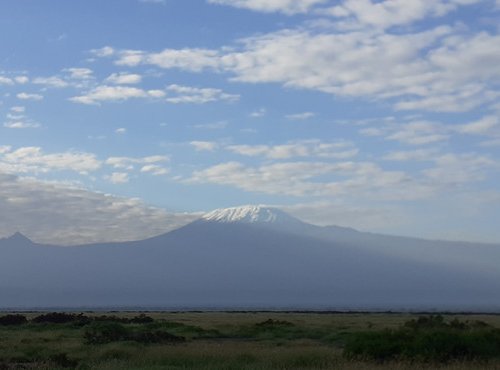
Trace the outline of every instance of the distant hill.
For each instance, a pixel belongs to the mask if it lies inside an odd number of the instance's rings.
[[[305,223],[277,209],[255,206],[246,206],[213,211],[183,227],[165,234],[141,241],[88,245],[76,247],[60,247],[36,244],[20,234],[0,240],[0,307],[112,307],[212,308],[365,309],[412,309],[489,310],[500,309],[500,245],[434,241],[363,233],[349,228],[316,226]]]

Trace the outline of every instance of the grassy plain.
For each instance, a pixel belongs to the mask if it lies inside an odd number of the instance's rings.
[[[9,369],[174,369],[222,370],[237,369],[255,370],[288,369],[367,369],[432,369],[455,370],[478,369],[500,369],[500,356],[487,360],[465,359],[439,362],[410,359],[391,359],[382,362],[369,359],[346,357],[343,352],[347,342],[357,334],[397,329],[418,316],[409,314],[322,313],[234,312],[149,312],[145,314],[154,321],[134,322],[137,312],[89,313],[80,318],[64,323],[38,322],[32,321],[42,313],[22,313],[29,321],[20,325],[0,325],[0,370]],[[500,329],[500,315],[445,315],[444,319],[447,323],[454,319],[471,322],[481,321],[493,329]],[[95,332],[105,335],[95,339]],[[161,333],[167,333],[173,337],[166,337]]]

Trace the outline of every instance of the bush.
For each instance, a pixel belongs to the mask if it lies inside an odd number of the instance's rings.
[[[287,321],[268,319],[268,320],[258,323],[255,324],[256,327],[265,328],[288,327],[292,327],[295,325],[292,323]]]
[[[11,314],[0,317],[0,325],[9,326],[21,325],[27,323],[27,319],[24,315],[14,314]]]
[[[412,329],[416,330],[421,329],[430,329],[443,328],[447,326],[442,315],[432,315],[428,316],[424,316],[418,317],[415,321],[414,319],[406,322],[403,326]]]
[[[137,342],[144,343],[178,343],[185,342],[185,338],[171,334],[165,331],[158,330],[154,331],[145,331],[141,332],[133,333],[128,337],[129,340],[133,340]]]
[[[395,330],[388,330],[373,332],[361,332],[352,335],[344,349],[344,356],[350,358],[367,359],[381,361],[400,359],[446,362],[454,360],[480,360],[500,357],[500,330],[492,328],[481,322],[461,322],[456,319],[447,324],[441,316],[428,316],[409,321],[400,328]]]
[[[74,369],[78,366],[78,361],[73,359],[68,358],[67,354],[65,353],[61,353],[51,356],[50,356],[49,360],[58,367],[61,368],[70,368]]]
[[[150,323],[154,322],[154,319],[149,316],[146,316],[145,314],[141,314],[139,315],[134,317],[129,320],[130,323],[137,324],[143,324]]]
[[[88,344],[101,344],[119,341],[134,341],[142,343],[178,343],[186,341],[184,337],[177,336],[161,330],[148,331],[144,330],[140,331],[133,331],[118,323],[110,322],[102,322],[100,323],[94,323],[85,330],[84,335],[85,342]]]
[[[95,323],[85,329],[84,336],[85,342],[88,344],[100,344],[112,342],[116,341],[127,340],[128,336],[128,332],[126,328],[119,323],[107,322],[101,323]]]
[[[49,323],[58,324],[73,323],[77,323],[83,325],[88,323],[92,320],[86,316],[82,314],[71,314],[65,313],[53,312],[51,313],[43,314],[36,317],[31,320],[35,323]]]
[[[154,319],[144,314],[139,315],[132,318],[120,317],[113,315],[103,315],[94,317],[94,321],[99,321],[114,322],[126,324],[130,323],[137,324],[143,324],[150,323],[154,322]]]

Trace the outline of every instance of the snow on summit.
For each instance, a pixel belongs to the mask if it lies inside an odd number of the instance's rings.
[[[217,209],[202,216],[202,219],[208,221],[228,223],[236,222],[253,223],[279,223],[298,222],[298,220],[284,212],[276,208],[254,205],[248,205],[246,206],[218,209]]]

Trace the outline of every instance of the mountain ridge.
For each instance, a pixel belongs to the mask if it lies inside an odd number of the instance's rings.
[[[285,230],[296,234],[310,231],[324,233],[336,233],[349,236],[356,235],[370,237],[385,237],[397,239],[430,242],[474,245],[491,246],[495,247],[500,245],[500,243],[453,240],[444,239],[381,233],[366,231],[361,231],[351,227],[334,225],[328,225],[322,226],[310,223],[293,216],[279,208],[274,206],[260,205],[244,205],[235,207],[219,208],[202,214],[196,219],[175,229],[143,239],[136,239],[124,241],[112,241],[94,242],[77,245],[72,245],[72,247],[101,244],[110,244],[131,243],[160,237],[171,232],[187,226],[192,223],[205,222],[217,222],[225,224],[238,223],[243,223],[252,224],[270,227],[280,227],[282,231]],[[41,244],[33,241],[27,236],[18,231],[7,237],[0,238],[0,241],[11,240],[9,241],[20,240],[34,244]],[[43,244],[50,245],[50,243],[44,243]]]
[[[0,246],[11,245],[11,248],[0,248],[0,307],[102,306],[225,307],[280,307],[299,308],[337,307],[366,308],[370,307],[399,308],[488,309],[500,305],[500,270],[500,248],[477,248],[364,234],[351,229],[330,229],[297,221],[280,222],[263,207],[229,212],[229,218],[210,220],[200,219],[177,229],[149,239],[128,242],[104,243],[65,248],[37,244],[31,248],[15,247],[26,243],[15,243],[6,239],[0,240]]]

